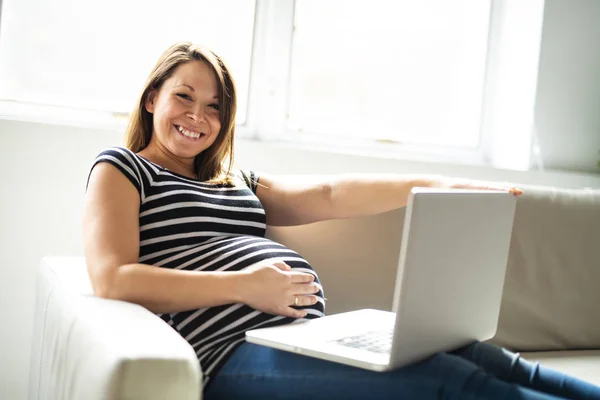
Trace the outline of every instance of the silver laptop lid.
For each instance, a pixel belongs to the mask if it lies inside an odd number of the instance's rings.
[[[473,342],[490,338],[496,333],[516,202],[516,196],[506,192],[416,188],[411,193],[407,204],[394,297],[393,311],[397,312],[391,362],[421,357],[423,349],[443,351]]]

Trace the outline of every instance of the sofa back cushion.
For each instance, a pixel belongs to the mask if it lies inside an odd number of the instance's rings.
[[[525,187],[525,195],[519,199],[516,212],[498,331],[493,342],[518,350],[600,349],[600,190],[572,190],[542,187]]]
[[[493,342],[519,351],[569,349],[600,349],[600,190],[572,190],[543,187],[525,186],[525,194],[518,200],[512,236],[498,330]],[[320,276],[328,300],[325,311],[329,314],[363,308],[391,309],[404,214],[404,208],[375,216],[323,222],[306,226],[269,228],[268,235],[297,251],[310,262]]]

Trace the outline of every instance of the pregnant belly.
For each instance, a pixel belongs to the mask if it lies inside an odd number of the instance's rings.
[[[232,236],[211,239],[195,247],[166,256],[162,259],[154,261],[153,265],[168,268],[198,271],[239,271],[261,262],[283,261],[295,271],[307,272],[315,276],[315,282],[320,283],[317,275],[309,263],[296,252],[280,244],[266,238],[253,236]],[[168,314],[160,316],[171,325],[198,351],[218,338],[221,342],[225,338],[236,339],[246,331],[255,328],[291,323],[295,319],[262,313],[242,304],[231,304],[221,306]],[[324,315],[324,300],[323,293],[321,289],[316,295],[319,301],[314,305],[296,308],[308,311],[307,319],[317,318]]]

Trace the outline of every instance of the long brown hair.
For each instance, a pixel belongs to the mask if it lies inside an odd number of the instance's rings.
[[[145,105],[149,95],[154,90],[159,90],[165,81],[170,78],[178,66],[191,61],[202,61],[212,68],[215,74],[218,86],[219,117],[221,125],[220,131],[214,143],[207,149],[195,157],[194,164],[194,170],[197,180],[224,183],[234,183],[231,172],[234,156],[234,138],[236,107],[236,92],[234,82],[229,70],[223,60],[212,51],[189,42],[180,42],[173,45],[164,52],[158,60],[147,80],[143,91],[130,117],[125,137],[125,146],[132,151],[137,153],[147,147],[151,140],[153,129],[153,115],[146,110]]]

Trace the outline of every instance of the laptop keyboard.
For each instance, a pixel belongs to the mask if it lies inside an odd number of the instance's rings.
[[[393,330],[376,331],[371,331],[358,335],[346,337],[334,340],[331,342],[344,346],[359,349],[382,354],[389,354],[391,351],[391,347],[393,335]]]

